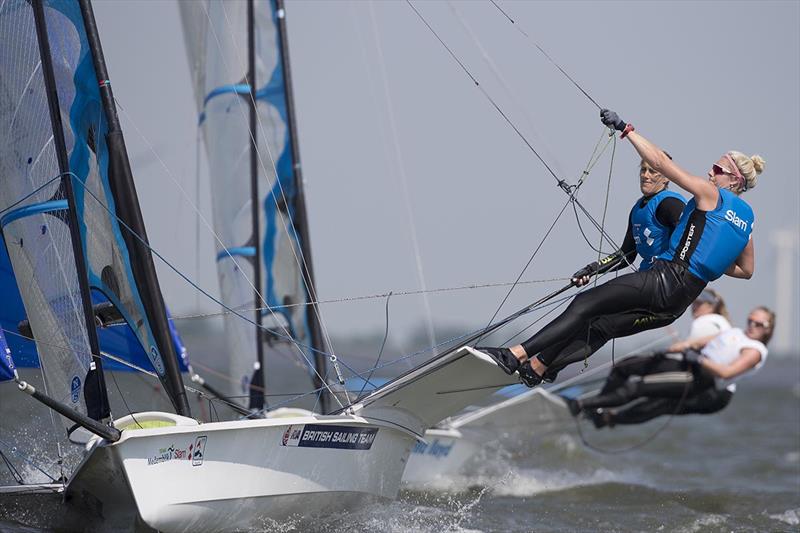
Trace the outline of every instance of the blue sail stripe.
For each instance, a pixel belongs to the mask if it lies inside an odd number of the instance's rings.
[[[250,84],[231,84],[218,87],[209,92],[205,98],[203,104],[204,110],[209,101],[216,97],[227,94],[246,95],[250,93]],[[256,91],[256,100],[260,100],[267,99],[272,96],[282,96],[283,92],[282,79],[280,83],[270,83],[261,88]],[[202,124],[206,116],[205,112],[201,112],[197,123]]]
[[[236,256],[251,257],[255,256],[255,246],[243,246],[241,247],[235,247],[220,251],[217,255],[217,261],[227,258],[231,256]]]
[[[24,206],[13,210],[0,217],[0,227],[3,227],[16,220],[30,216],[44,213],[64,210],[68,210],[68,204],[66,199],[61,200],[53,200]]]

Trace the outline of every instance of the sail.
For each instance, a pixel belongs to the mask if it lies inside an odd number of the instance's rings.
[[[40,364],[35,344],[26,332],[20,333],[20,325],[28,321],[11,264],[4,246],[0,246],[0,293],[3,297],[3,303],[0,307],[0,334],[5,333],[6,344],[13,353],[16,366],[20,368],[39,368]],[[122,323],[98,329],[100,352],[114,357],[104,359],[104,370],[117,371],[134,371],[138,368],[155,371],[151,362],[135,334],[126,324]],[[170,333],[178,358],[180,372],[187,372],[189,363],[187,351],[176,327],[170,318]],[[97,310],[108,304],[108,300],[96,291],[92,296],[93,307]]]
[[[266,389],[272,393],[298,389],[290,374],[303,374],[303,384],[308,385],[308,370],[297,348],[286,340],[289,336],[303,346],[313,342],[310,321],[313,317],[303,273],[309,258],[304,258],[300,216],[302,210],[297,171],[296,153],[293,149],[288,104],[290,97],[285,80],[278,16],[283,14],[272,1],[255,1],[253,19],[257,125],[255,131],[258,149],[257,192],[251,185],[250,86],[248,82],[248,2],[180,2],[186,46],[193,78],[199,124],[202,130],[208,158],[215,231],[221,241],[217,249],[217,267],[222,299],[226,305],[250,317],[253,309],[265,306],[256,302],[254,287],[260,286],[263,299],[272,310],[262,311],[263,326],[269,331],[261,336],[267,359]],[[256,328],[239,317],[227,315],[225,325],[231,357],[230,374],[241,386],[228,390],[236,395],[247,395],[257,357]],[[258,203],[257,231],[253,227],[253,201]],[[305,356],[312,361],[314,354],[304,347]]]
[[[16,374],[14,362],[11,356],[11,351],[7,344],[2,330],[0,330],[0,382],[14,379]]]
[[[112,155],[107,144],[108,122],[102,103],[98,81],[78,0],[48,0],[32,3],[26,0],[8,0],[0,4],[0,150],[0,226],[36,346],[48,395],[86,414],[86,396],[97,394],[95,382],[87,394],[87,374],[97,366],[91,355],[99,351],[91,295],[111,302],[129,325],[154,370],[166,385],[166,366],[132,270],[131,255],[118,218],[110,170]]]

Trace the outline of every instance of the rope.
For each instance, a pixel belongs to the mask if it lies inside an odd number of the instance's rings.
[[[378,365],[387,341],[389,332],[389,301],[391,296],[391,292],[386,300],[385,313],[385,330],[383,339],[375,364],[363,384],[361,389],[358,394],[357,398],[361,396],[366,386],[370,381],[372,377],[375,367]]]

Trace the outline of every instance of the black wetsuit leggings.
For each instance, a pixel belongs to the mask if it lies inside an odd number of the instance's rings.
[[[598,395],[581,400],[581,407],[586,410],[601,408],[621,407],[609,411],[609,423],[614,424],[639,424],[663,415],[708,414],[721,410],[730,402],[732,395],[731,391],[716,388],[713,376],[707,371],[683,362],[681,356],[636,356],[627,358],[616,364]]]
[[[684,267],[675,263],[659,260],[649,270],[623,275],[577,295],[564,312],[533,336],[522,344],[529,356],[538,355],[539,360],[548,367],[548,374],[557,372],[568,364],[582,360],[595,352],[611,339],[635,334],[647,330],[665,326],[676,320],[702,291],[707,283],[692,274]]]

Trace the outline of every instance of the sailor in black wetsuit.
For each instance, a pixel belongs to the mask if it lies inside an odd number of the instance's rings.
[[[532,387],[567,365],[589,357],[609,340],[668,325],[681,315],[708,283],[725,274],[734,277],[749,279],[754,271],[754,249],[751,235],[754,219],[753,210],[738,195],[756,185],[757,176],[763,170],[764,160],[759,156],[748,157],[739,152],[732,151],[725,154],[713,164],[707,179],[692,175],[676,165],[657,147],[638,134],[612,111],[603,110],[600,117],[603,123],[622,132],[622,138],[628,138],[643,160],[655,170],[693,195],[683,212],[666,251],[657,257],[649,269],[624,275],[579,294],[562,314],[522,344],[507,348],[478,348],[494,359],[507,374],[518,372],[522,381]]]
[[[692,341],[688,350],[683,353],[668,353],[651,356],[634,356],[624,359],[614,366],[599,394],[586,398],[568,400],[568,406],[574,417],[583,412],[598,428],[620,424],[639,424],[663,415],[710,414],[718,412],[727,406],[736,390],[736,381],[742,377],[751,375],[762,367],[768,354],[767,346],[775,328],[775,313],[766,307],[760,306],[752,310],[748,316],[746,329],[731,328],[715,336]]]
[[[639,178],[642,195],[633,206],[628,218],[628,224],[624,239],[620,249],[600,260],[587,265],[571,276],[577,287],[587,284],[591,276],[620,269],[633,264],[637,254],[643,258],[638,270],[646,270],[651,267],[656,257],[667,250],[672,233],[678,223],[686,202],[680,194],[667,190],[670,181],[652,168],[646,161],[641,160]],[[665,152],[666,157],[672,158]]]

